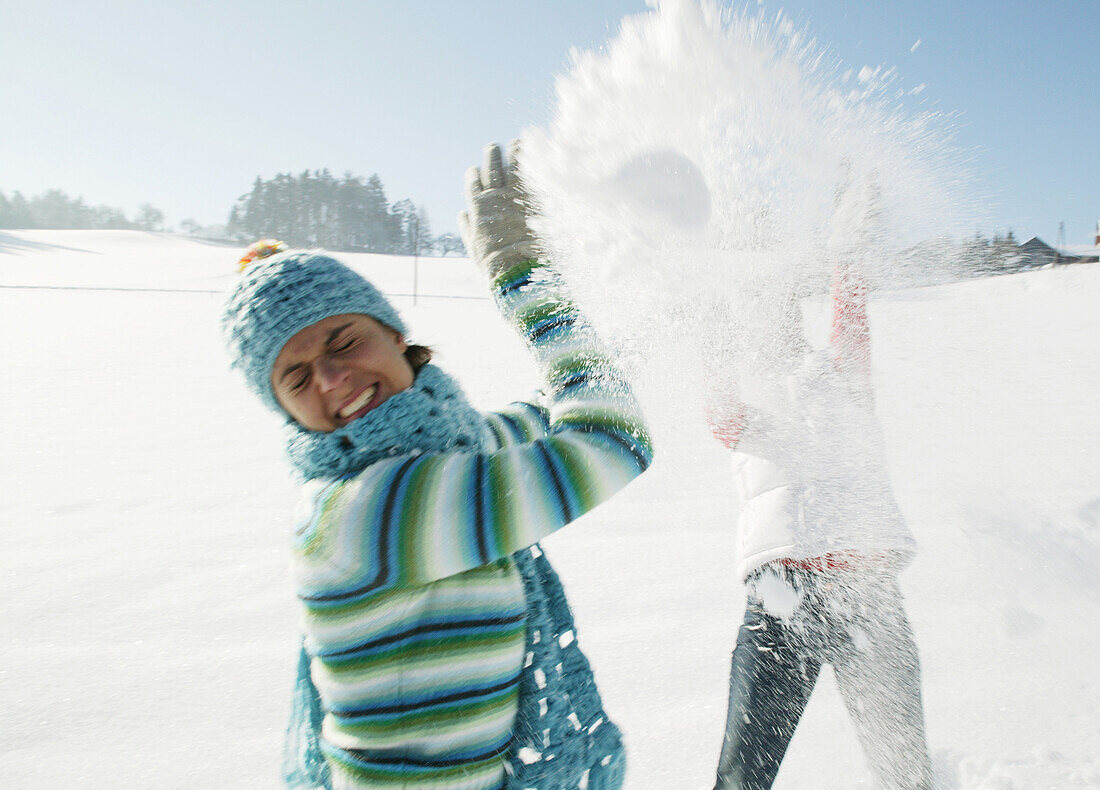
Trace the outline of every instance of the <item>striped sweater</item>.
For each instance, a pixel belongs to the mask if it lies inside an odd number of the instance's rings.
[[[484,451],[407,455],[379,461],[350,479],[311,482],[304,487],[304,516],[296,531],[295,563],[312,674],[326,710],[322,745],[332,770],[334,787],[486,789],[502,786],[524,660],[525,605],[522,581],[508,556],[538,541],[613,495],[648,466],[652,450],[634,398],[548,269],[531,261],[503,272],[493,283],[499,308],[528,342],[544,380],[548,409],[524,402],[485,417],[492,439]]]

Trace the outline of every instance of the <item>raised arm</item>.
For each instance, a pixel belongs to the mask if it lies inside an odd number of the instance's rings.
[[[515,233],[515,192],[509,195],[510,174],[502,174],[499,151],[490,157],[481,192],[492,192],[493,223],[475,210],[465,219],[483,234],[470,248],[483,264],[488,260],[494,296],[501,312],[526,341],[542,376],[546,411],[534,406],[514,406],[488,422],[503,447],[494,451],[410,455],[377,462],[353,479],[312,486],[307,516],[299,526],[299,558],[305,587],[315,586],[328,602],[353,601],[388,589],[422,584],[496,561],[534,543],[603,502],[649,466],[653,452],[636,400],[583,317],[567,297],[559,277],[547,264],[531,259],[514,260],[533,253],[533,246]],[[299,592],[309,599],[309,588]]]
[[[843,165],[834,205],[833,230],[829,245],[834,264],[831,281],[831,292],[833,304],[833,318],[830,342],[834,363],[841,372],[856,377],[869,387],[871,378],[870,331],[868,312],[868,287],[864,267],[880,247],[879,240],[882,221],[881,192],[876,174],[870,173],[854,183],[848,162]]]
[[[705,397],[704,404],[707,422],[714,437],[732,450],[736,450],[746,427],[747,415],[746,404],[741,400],[735,376],[728,365],[723,365],[721,360],[708,360],[703,362]]]
[[[867,285],[854,265],[844,262],[838,262],[833,271],[831,285],[833,309],[832,328],[830,342],[834,362],[840,370],[853,374],[869,382],[871,373],[870,350],[870,330],[867,303]]]
[[[486,421],[499,447],[530,442],[548,436],[550,429],[550,415],[545,407],[524,401],[511,403],[505,408],[485,415]]]
[[[299,526],[301,561],[323,577],[328,598],[339,576],[342,597],[355,598],[390,588],[421,584],[490,563],[534,543],[602,503],[648,467],[653,452],[635,400],[579,313],[564,299],[555,278],[533,261],[503,271],[496,281],[498,304],[527,340],[543,374],[549,405],[549,432],[545,438],[512,444],[493,452],[412,455],[378,462],[353,479],[312,486],[308,520]]]

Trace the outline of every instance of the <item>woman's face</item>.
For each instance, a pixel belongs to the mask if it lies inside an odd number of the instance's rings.
[[[331,432],[361,417],[395,394],[409,388],[415,376],[403,353],[408,346],[400,333],[363,314],[342,314],[328,317],[299,331],[282,348],[272,368],[271,383],[278,402],[297,423],[308,430]]]

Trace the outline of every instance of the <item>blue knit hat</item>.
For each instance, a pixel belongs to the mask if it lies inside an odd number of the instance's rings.
[[[227,299],[222,321],[223,332],[234,367],[241,370],[248,385],[266,405],[277,411],[282,411],[271,386],[270,375],[275,361],[286,342],[303,329],[327,317],[342,314],[365,314],[405,335],[407,330],[395,309],[376,288],[360,275],[332,258],[318,253],[295,252],[274,255],[247,266]]]

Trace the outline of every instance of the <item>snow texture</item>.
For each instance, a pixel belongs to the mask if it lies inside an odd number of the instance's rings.
[[[294,488],[282,458],[277,423],[228,371],[217,330],[222,293],[234,279],[240,250],[138,231],[18,231],[0,233],[0,330],[3,334],[0,433],[4,436],[0,595],[1,775],[6,788],[278,788],[278,762],[296,656],[297,614],[286,566]],[[1096,668],[1100,614],[1100,319],[1095,309],[1100,267],[1084,265],[939,286],[879,292],[872,300],[876,397],[898,497],[921,551],[901,580],[922,656],[926,710],[938,790],[1081,789],[1100,786],[1100,682]],[[710,788],[724,726],[729,659],[743,607],[743,590],[731,570],[736,504],[729,495],[728,456],[697,415],[659,437],[655,467],[620,496],[546,542],[577,611],[579,639],[591,658],[609,710],[624,729],[630,755],[628,790]],[[462,260],[421,261],[419,304],[412,306],[410,259],[341,254],[391,295],[420,342],[430,343],[483,409],[529,394],[535,379],[521,344],[496,315],[474,268]],[[776,789],[872,787],[830,672],[824,673],[778,777]],[[673,403],[676,388],[650,385],[651,401]],[[822,305],[810,301],[806,313],[816,327]]]

